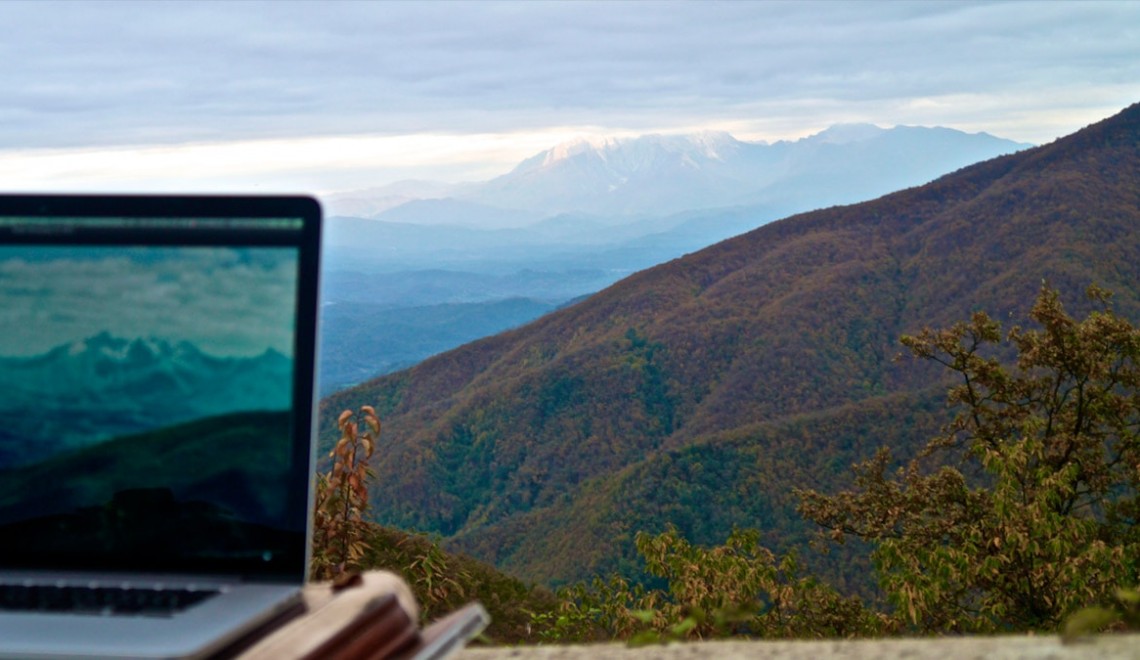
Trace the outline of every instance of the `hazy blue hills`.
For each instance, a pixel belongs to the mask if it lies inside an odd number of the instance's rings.
[[[0,357],[0,424],[5,430],[0,439],[0,467],[24,462],[129,433],[142,432],[179,422],[243,410],[285,410],[290,405],[292,359],[270,349],[258,356],[221,358],[209,355],[187,342],[170,343],[160,339],[125,339],[104,333],[66,344],[34,357]]]
[[[454,303],[424,306],[402,307],[384,306],[359,302],[327,305],[321,312],[326,331],[321,336],[321,366],[320,387],[322,396],[386,373],[407,367],[455,346],[506,330],[534,319],[556,308],[554,304],[523,298],[507,298],[502,300],[480,303]],[[462,284],[455,281],[454,286],[458,289]]]

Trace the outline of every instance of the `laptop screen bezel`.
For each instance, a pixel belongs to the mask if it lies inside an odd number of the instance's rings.
[[[61,556],[29,555],[0,543],[0,570],[105,571],[120,573],[162,573],[236,576],[253,581],[302,583],[307,579],[312,537],[312,513],[317,365],[321,215],[320,203],[308,196],[170,195],[0,195],[0,218],[60,219],[32,232],[0,225],[0,244],[30,244],[50,246],[105,245],[159,246],[188,245],[238,245],[296,247],[298,256],[292,395],[292,468],[288,476],[287,526],[298,534],[299,551],[268,561],[253,559],[174,561],[164,556],[141,562],[137,558],[91,557],[78,553]],[[234,221],[241,229],[228,228],[217,232],[195,228],[184,231],[129,229],[105,221],[111,219],[170,221],[176,219]],[[289,228],[269,230],[268,222]]]

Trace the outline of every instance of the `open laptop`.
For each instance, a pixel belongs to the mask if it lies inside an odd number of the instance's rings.
[[[320,210],[314,199],[299,197],[129,196],[0,196],[0,585],[0,658],[177,658],[206,656],[298,606],[309,557]]]

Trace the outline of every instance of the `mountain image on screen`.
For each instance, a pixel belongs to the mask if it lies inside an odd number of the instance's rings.
[[[127,339],[104,332],[79,341],[60,345],[36,357],[0,357],[0,390],[6,394],[0,401],[0,469],[17,467],[128,434],[144,432],[178,423],[232,412],[284,410],[290,406],[292,359],[272,349],[252,357],[216,357],[205,353],[188,341],[171,342],[152,337]]]

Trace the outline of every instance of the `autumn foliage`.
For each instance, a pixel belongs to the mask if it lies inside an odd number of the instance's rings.
[[[855,487],[832,495],[798,490],[802,513],[840,543],[854,536],[870,543],[875,571],[890,603],[880,611],[808,574],[792,553],[779,557],[761,544],[759,530],[735,530],[721,546],[701,547],[689,542],[673,526],[658,535],[641,533],[634,538],[647,578],[636,582],[619,575],[562,590],[562,614],[535,617],[548,638],[561,641],[613,637],[639,642],[741,635],[760,637],[850,637],[898,633],[1056,631],[1065,623],[1066,636],[1108,625],[1138,625],[1140,595],[1129,587],[1137,583],[1140,547],[1140,331],[1113,311],[1108,293],[1092,286],[1088,296],[1097,308],[1080,321],[1065,313],[1056,291],[1043,286],[1030,315],[1038,329],[1013,328],[1006,333],[984,312],[946,330],[925,330],[902,341],[917,358],[938,363],[961,378],[947,395],[957,414],[917,457],[895,470],[888,448],[856,467]]]
[[[371,530],[365,516],[369,508],[368,493],[368,479],[373,475],[369,463],[374,452],[381,428],[380,420],[372,406],[362,406],[357,414],[348,409],[341,413],[337,423],[342,435],[328,455],[332,460],[329,472],[317,475],[314,517],[314,535],[311,574],[315,580],[331,579],[360,568],[360,563],[367,551],[366,539]]]

